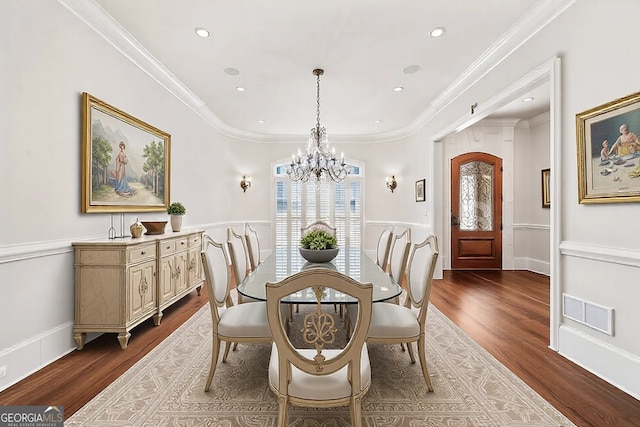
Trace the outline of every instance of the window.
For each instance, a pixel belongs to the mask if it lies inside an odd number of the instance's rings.
[[[340,183],[304,183],[291,181],[286,173],[288,164],[275,166],[275,246],[285,246],[297,244],[301,237],[301,228],[317,220],[322,220],[336,227],[338,244],[344,246],[361,247],[362,239],[363,207],[362,202],[362,191],[363,179],[361,167],[350,165],[350,173],[345,180]]]

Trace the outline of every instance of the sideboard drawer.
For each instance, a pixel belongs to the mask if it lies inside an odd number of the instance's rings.
[[[128,248],[128,261],[129,263],[147,259],[152,259],[156,257],[156,245],[154,242],[153,244],[143,245]]]
[[[189,237],[189,248],[193,248],[196,247],[200,248],[202,245],[202,238],[201,234],[195,234],[190,236]]]
[[[166,240],[168,241],[163,241],[159,243],[160,249],[160,257],[162,257],[175,253],[176,249],[176,240]]]
[[[176,251],[182,251],[187,249],[188,247],[189,241],[186,237],[185,239],[181,239],[176,241]]]

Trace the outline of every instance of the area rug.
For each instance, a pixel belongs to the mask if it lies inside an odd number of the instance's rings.
[[[164,341],[65,422],[65,426],[109,427],[142,426],[234,426],[267,427],[277,426],[278,404],[268,385],[267,374],[270,344],[239,345],[236,351],[231,352],[226,363],[219,362],[210,392],[203,391],[208,372],[211,347],[211,322],[209,309],[206,305]],[[574,426],[570,421],[471,339],[432,305],[429,309],[426,348],[428,363],[435,392],[428,393],[419,363],[411,364],[408,354],[397,345],[369,345],[372,370],[372,386],[362,402],[364,422],[366,427],[479,426]],[[350,425],[348,408],[319,409],[290,407],[290,426],[329,427]]]

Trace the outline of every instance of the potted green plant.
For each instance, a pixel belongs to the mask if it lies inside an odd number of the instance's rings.
[[[181,230],[183,217],[186,213],[186,209],[182,203],[178,202],[172,202],[167,209],[167,213],[170,215],[171,223],[172,230],[175,232],[179,232]]]
[[[307,233],[301,238],[299,250],[302,257],[310,262],[319,263],[323,263],[331,261],[338,254],[338,247],[336,237],[324,230],[316,229]]]

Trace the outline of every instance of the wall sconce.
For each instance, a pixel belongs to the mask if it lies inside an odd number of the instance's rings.
[[[252,178],[251,177],[247,177],[243,175],[242,179],[240,182],[240,186],[243,190],[243,192],[246,192],[247,189],[251,187],[251,182]]]
[[[397,186],[397,182],[394,175],[391,177],[387,177],[386,180],[386,185],[389,190],[393,193],[394,191]]]

